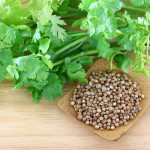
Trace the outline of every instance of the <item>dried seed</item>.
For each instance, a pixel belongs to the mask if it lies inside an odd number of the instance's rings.
[[[113,130],[119,126],[123,124],[126,125],[128,122],[128,120],[132,120],[137,114],[141,109],[140,105],[140,101],[145,97],[141,94],[138,86],[136,82],[132,82],[124,73],[123,75],[115,72],[109,72],[111,71],[103,72],[101,71],[97,73],[95,72],[91,73],[93,74],[89,77],[90,80],[88,84],[78,84],[73,93],[73,95],[70,99],[70,103],[71,105],[77,113],[77,118],[82,121],[89,125],[93,125],[96,129],[105,130],[103,129]]]

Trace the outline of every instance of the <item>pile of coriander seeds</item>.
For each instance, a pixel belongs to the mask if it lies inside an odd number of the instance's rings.
[[[96,129],[105,130],[103,129],[113,130],[121,125],[127,125],[129,120],[131,120],[135,118],[137,114],[141,109],[140,104],[139,106],[140,101],[145,97],[141,94],[138,86],[136,82],[131,81],[126,74],[121,74],[114,71],[101,71],[96,73],[94,72],[90,75],[88,84],[78,84],[73,93],[73,95],[71,98],[71,104],[74,108],[77,113],[77,118],[82,121],[89,125],[93,125]]]

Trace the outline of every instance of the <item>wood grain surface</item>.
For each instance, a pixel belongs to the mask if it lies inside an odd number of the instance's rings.
[[[43,98],[40,104],[33,104],[31,96],[26,89],[22,88],[18,90],[12,91],[13,84],[12,81],[5,81],[0,84],[0,150],[86,150],[142,150],[150,150],[150,108],[148,108],[144,114],[126,134],[117,141],[114,142],[105,140],[88,129],[74,119],[73,119],[58,108],[57,104],[58,100],[53,101],[49,102],[44,99]],[[150,78],[146,77],[142,78],[142,82],[146,85],[150,85]],[[65,87],[64,94],[74,85],[68,83]],[[140,73],[135,75],[139,78],[141,77]]]

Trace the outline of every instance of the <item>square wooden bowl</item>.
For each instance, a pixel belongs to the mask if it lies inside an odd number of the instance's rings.
[[[70,104],[70,98],[72,95],[75,88],[75,87],[70,90],[63,98],[59,100],[58,105],[61,109],[69,115],[76,119],[77,119],[77,121],[81,123],[94,132],[104,138],[108,140],[116,140],[128,130],[130,129],[130,128],[144,112],[148,107],[150,104],[150,87],[149,85],[145,85],[140,79],[144,78],[146,76],[144,75],[140,76],[140,78],[139,79],[135,78],[137,79],[134,78],[134,73],[131,71],[129,71],[127,75],[133,81],[137,82],[140,89],[141,93],[145,95],[145,98],[141,100],[140,105],[142,109],[141,110],[133,120],[128,121],[128,125],[122,125],[117,128],[116,129],[112,131],[113,130],[97,130],[92,126],[91,125],[87,125],[83,122],[78,120],[77,117],[77,115],[74,109]],[[89,76],[94,70],[94,72],[110,70],[110,62],[105,59],[101,58],[97,60],[88,71],[86,76],[87,80]],[[115,69],[116,72],[122,72],[119,68]]]

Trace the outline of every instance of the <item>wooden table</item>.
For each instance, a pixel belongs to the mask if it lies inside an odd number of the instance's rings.
[[[10,81],[5,81],[0,84],[0,150],[85,150],[130,150],[150,150],[150,108],[144,114],[128,132],[122,137],[117,141],[114,142],[105,140],[92,132],[66,114],[58,108],[57,104],[58,100],[50,102],[42,99],[40,104],[33,104],[31,96],[25,88],[20,89],[12,92],[13,83]],[[146,77],[142,79],[145,84],[150,84],[150,78]],[[66,93],[72,86],[72,84],[67,84],[65,88],[64,93]],[[141,77],[137,73],[137,78]]]

